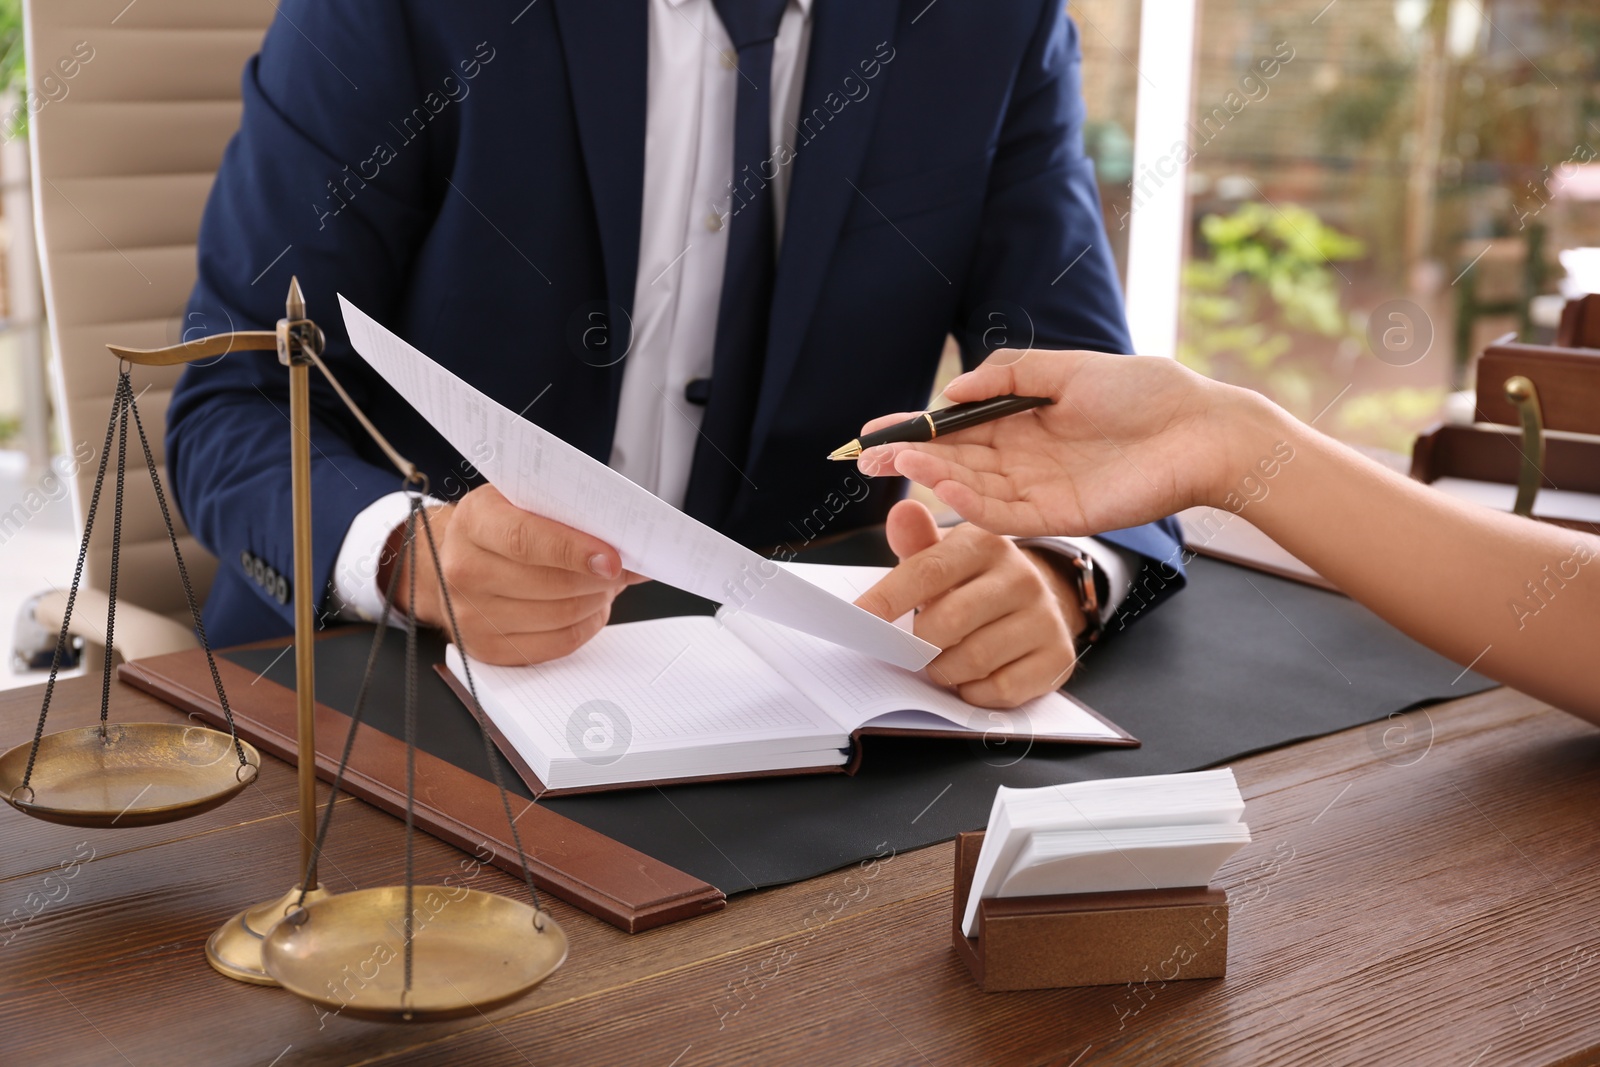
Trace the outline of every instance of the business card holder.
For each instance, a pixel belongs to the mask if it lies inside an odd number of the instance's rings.
[[[962,920],[984,834],[980,831],[960,834],[955,845],[952,944],[984,992],[1222,977],[1226,972],[1229,910],[1223,890],[1201,887],[983,899],[977,909],[976,938],[965,937]]]

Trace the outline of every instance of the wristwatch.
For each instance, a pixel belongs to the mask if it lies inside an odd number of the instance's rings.
[[[1104,636],[1105,628],[1101,615],[1102,594],[1100,588],[1101,576],[1091,556],[1071,545],[1060,545],[1058,550],[1071,564],[1066,570],[1066,575],[1076,593],[1085,622],[1084,629],[1074,638],[1076,649],[1080,655],[1087,647],[1096,643]]]

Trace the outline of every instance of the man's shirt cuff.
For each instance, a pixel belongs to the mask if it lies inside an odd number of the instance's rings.
[[[346,533],[337,557],[328,608],[343,622],[361,621],[376,622],[380,619],[397,626],[403,621],[392,612],[386,614],[383,596],[377,578],[391,533],[406,522],[413,493],[397,491],[381,497],[357,514]],[[440,506],[445,502],[429,496],[422,499],[425,507]]]
[[[1100,609],[1101,624],[1109,623],[1130,592],[1134,579],[1142,565],[1142,558],[1137,553],[1088,537],[1062,537],[1016,538],[1018,547],[1042,549],[1072,555],[1080,552],[1088,556],[1107,580],[1107,592]]]

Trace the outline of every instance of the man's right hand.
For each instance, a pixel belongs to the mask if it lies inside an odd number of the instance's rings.
[[[607,622],[613,599],[625,586],[645,580],[622,569],[618,552],[597,538],[513,506],[495,487],[486,485],[470,491],[457,502],[429,509],[434,538],[466,652],[477,660],[496,665],[522,665],[558,658],[574,651],[598,633]],[[449,630],[426,535],[419,526],[417,537],[416,613],[420,622]],[[394,567],[403,563],[404,524],[392,533],[377,577],[380,590],[385,590]],[[404,613],[409,599],[409,575],[402,569],[396,586],[395,609]]]

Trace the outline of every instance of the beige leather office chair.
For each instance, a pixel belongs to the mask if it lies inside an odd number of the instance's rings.
[[[269,0],[24,0],[28,93],[36,108],[29,120],[37,234],[54,360],[52,387],[66,456],[94,453],[76,472],[74,500],[80,530],[90,495],[116,380],[117,364],[103,346],[109,341],[142,348],[173,344],[183,338],[182,314],[196,275],[196,237],[202,209],[226,144],[240,123],[240,74],[275,12]],[[171,549],[136,439],[130,452],[121,555],[116,651],[129,660],[196,644]],[[103,646],[112,516],[110,484],[104,492],[73,622],[74,633]],[[139,407],[164,479],[165,410],[180,369],[140,368],[133,374]],[[202,599],[216,570],[216,561],[179,526],[184,561]],[[66,594],[63,589],[40,598],[34,616],[52,632],[59,629]]]

